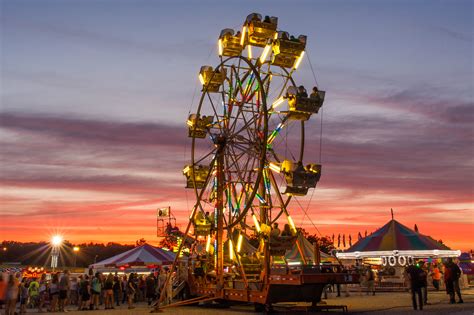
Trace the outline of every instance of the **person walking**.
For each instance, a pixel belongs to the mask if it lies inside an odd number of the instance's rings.
[[[413,308],[415,311],[419,307],[420,310],[423,310],[423,301],[421,289],[422,286],[420,277],[421,269],[413,264],[412,264],[407,267],[406,271],[405,271],[407,275],[410,282],[410,287],[412,298],[412,302]],[[417,303],[417,296],[418,298],[418,306]]]
[[[431,271],[432,283],[437,292],[438,290],[439,292],[440,286],[441,274],[440,269],[439,269],[437,264],[435,263]]]

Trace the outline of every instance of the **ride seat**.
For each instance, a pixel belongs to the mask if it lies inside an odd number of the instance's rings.
[[[209,173],[209,167],[207,166],[198,165],[195,169],[192,165],[187,165],[183,171],[183,173],[186,177],[187,181],[186,188],[197,188],[199,189],[204,188],[205,183]]]
[[[309,119],[312,114],[318,113],[323,104],[325,95],[325,91],[319,91],[315,97],[306,97],[298,95],[288,95],[289,115],[289,119],[296,120],[301,120],[305,121]]]
[[[213,92],[219,92],[219,88],[223,83],[226,77],[226,72],[225,68],[218,68],[214,70],[212,66],[202,66],[200,70],[200,75],[199,73],[200,80],[203,86],[202,91]]]
[[[262,21],[261,15],[257,13],[251,13],[247,18],[243,26],[248,26],[248,31],[247,44],[259,47],[265,47],[267,43],[268,39],[273,39],[275,35],[277,27],[278,21],[278,17],[270,17],[268,21]]]
[[[244,47],[240,44],[241,40],[241,36],[234,36],[234,30],[230,29],[223,29],[219,37],[220,43],[219,45],[222,45],[222,55],[225,56],[235,57],[240,55]]]
[[[309,188],[315,188],[317,183],[320,179],[321,175],[321,165],[317,164],[308,164],[305,168],[301,162],[299,162],[296,165],[290,161],[285,160],[282,165],[282,172],[284,173],[287,186],[284,194],[298,196],[303,196],[307,194]]]
[[[213,116],[206,116],[200,117],[199,114],[190,114],[187,121],[188,129],[188,137],[201,138],[205,138],[207,133],[207,129],[213,122]]]
[[[306,43],[306,36],[302,35],[299,36],[298,41],[289,40],[286,32],[279,32],[279,37],[274,41],[272,46],[273,54],[272,65],[288,68],[292,68],[297,60],[305,49]]]

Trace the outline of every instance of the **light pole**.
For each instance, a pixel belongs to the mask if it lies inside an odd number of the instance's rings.
[[[51,256],[51,268],[53,269],[53,273],[56,267],[57,269],[59,257],[60,251],[60,247],[62,243],[63,240],[61,236],[57,235],[56,235],[52,237],[51,242],[52,247]]]
[[[76,267],[76,265],[77,255],[80,250],[81,249],[77,246],[75,246],[73,247],[74,257],[74,262],[73,266]]]

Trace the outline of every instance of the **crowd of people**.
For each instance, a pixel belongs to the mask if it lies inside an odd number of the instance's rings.
[[[0,307],[5,309],[5,315],[22,314],[26,313],[27,308],[35,309],[39,312],[66,312],[66,308],[80,310],[114,309],[122,304],[128,306],[129,309],[133,309],[136,302],[147,302],[150,306],[161,294],[165,295],[164,302],[171,303],[173,281],[165,282],[170,271],[165,267],[158,274],[139,275],[135,273],[120,275],[96,273],[91,275],[83,274],[73,277],[67,269],[62,272],[51,273],[48,278],[46,273],[42,274],[40,278],[28,277],[22,277],[22,273],[0,273]]]
[[[416,310],[418,309],[423,310],[423,306],[429,304],[428,299],[428,275],[431,275],[433,287],[439,291],[440,287],[440,282],[443,274],[446,292],[449,296],[450,303],[452,304],[456,303],[455,296],[457,295],[458,299],[458,303],[463,303],[460,285],[460,278],[462,273],[458,265],[450,258],[448,258],[441,271],[437,263],[430,266],[424,263],[424,261],[420,261],[415,264],[409,265],[406,269],[406,273],[409,280],[412,301],[413,309]]]

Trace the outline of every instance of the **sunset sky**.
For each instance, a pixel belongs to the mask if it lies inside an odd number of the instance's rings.
[[[92,241],[129,243],[141,238],[156,244],[156,208],[170,206],[182,228],[194,201],[194,193],[186,189],[182,169],[189,160],[189,144],[185,122],[189,111],[195,109],[200,88],[197,74],[202,64],[217,65],[217,38],[222,28],[239,28],[250,12],[279,16],[279,29],[308,36],[307,54],[315,71],[320,88],[327,91],[324,109],[322,159],[323,175],[312,198],[301,198],[290,207],[296,224],[324,235],[373,231],[390,220],[390,208],[394,209],[396,219],[411,228],[416,222],[421,233],[443,240],[451,249],[474,249],[474,205],[473,12],[473,1],[366,1],[233,1],[67,0],[1,0],[0,162],[0,240],[34,241],[47,240],[57,231],[72,242]],[[307,139],[308,159],[319,156],[319,127],[313,126]],[[309,61],[305,58],[295,78],[298,84],[314,85]],[[304,215],[302,208],[307,209],[311,220]]]

